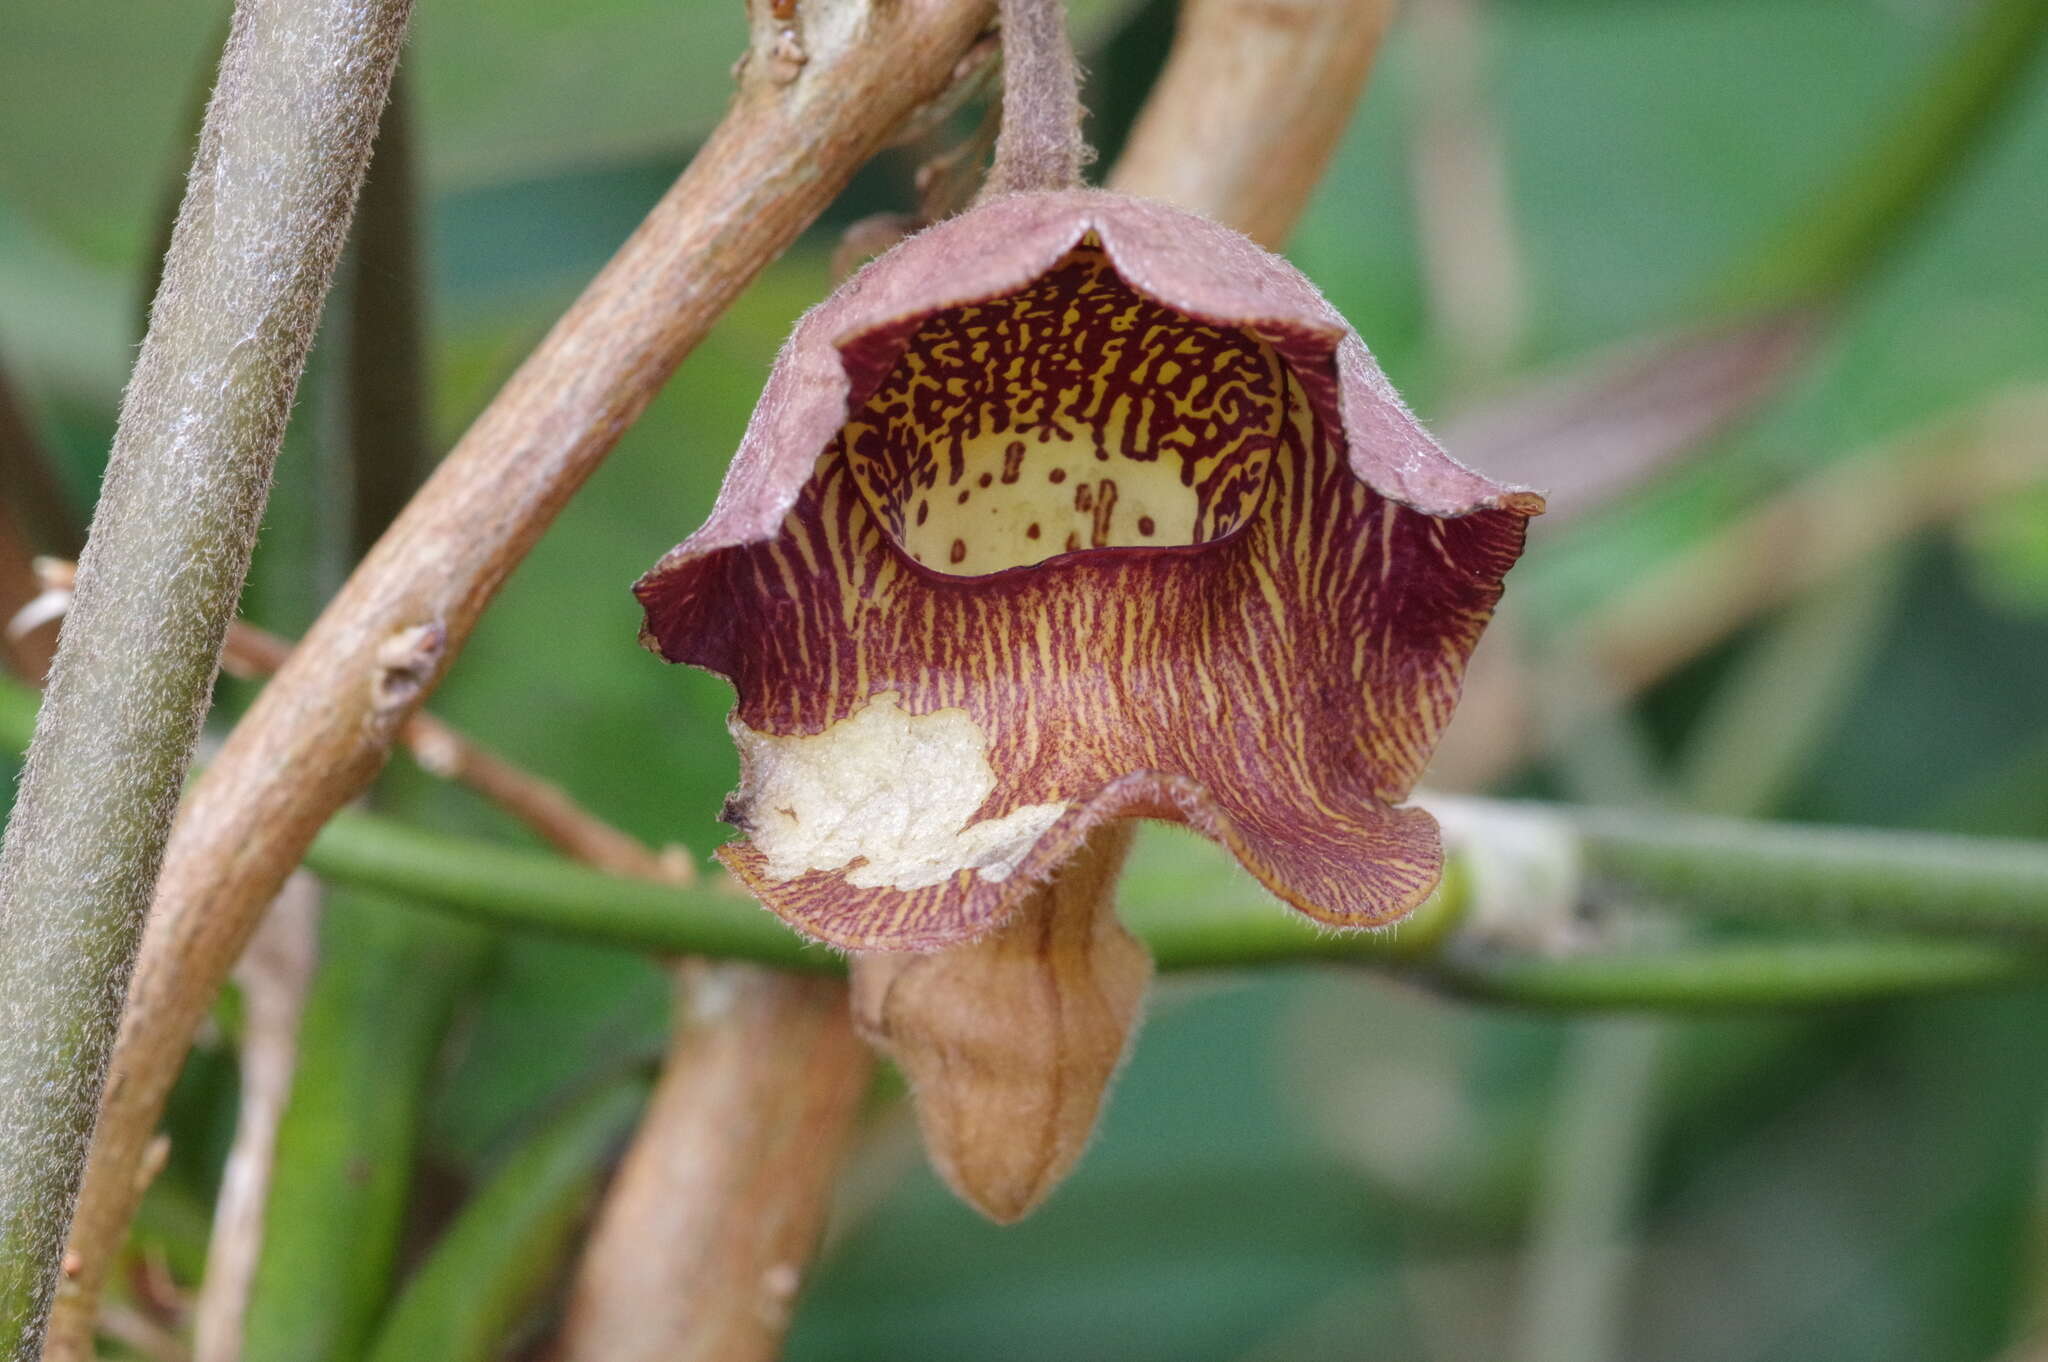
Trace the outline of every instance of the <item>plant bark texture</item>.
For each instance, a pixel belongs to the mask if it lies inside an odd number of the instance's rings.
[[[843,982],[768,972],[748,965],[693,963],[682,967],[675,1038],[643,1126],[611,1189],[571,1296],[560,1352],[563,1362],[767,1362],[776,1356],[830,1205],[830,1191],[873,1067],[867,1048],[854,1033]]]

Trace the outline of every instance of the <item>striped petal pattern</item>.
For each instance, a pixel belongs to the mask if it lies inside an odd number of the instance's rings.
[[[845,949],[933,951],[986,935],[1108,818],[1179,821],[1223,843],[1280,898],[1331,927],[1395,922],[1429,894],[1442,870],[1436,826],[1421,810],[1400,808],[1454,708],[1466,658],[1494,607],[1540,497],[1493,485],[1449,460],[1405,410],[1354,334],[1293,268],[1218,225],[1155,204],[1079,191],[1005,198],[914,238],[864,271],[805,320],[779,362],[711,520],[638,583],[650,647],[731,679],[744,779],[726,814],[744,833],[721,857],[768,906],[805,933]]]

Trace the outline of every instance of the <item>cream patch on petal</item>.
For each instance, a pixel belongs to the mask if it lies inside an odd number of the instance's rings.
[[[782,736],[760,733],[733,719],[730,728],[743,760],[741,798],[748,836],[764,858],[767,878],[782,882],[812,870],[836,871],[862,860],[845,877],[855,887],[912,890],[937,884],[963,869],[975,869],[985,880],[1005,880],[1068,806],[1062,802],[1022,806],[1001,817],[970,821],[996,786],[985,734],[964,709],[952,708],[918,716],[901,708],[899,692],[876,693],[862,709],[815,735]]]

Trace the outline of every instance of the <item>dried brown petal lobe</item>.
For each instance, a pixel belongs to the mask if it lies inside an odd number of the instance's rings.
[[[862,1033],[902,1069],[914,1092],[921,1133],[934,1166],[956,1193],[999,1224],[1027,1215],[1072,1169],[1086,1148],[1108,1089],[1135,1032],[1152,971],[1148,954],[1116,919],[1110,902],[1129,838],[1127,825],[1101,828],[1051,883],[1030,893],[1002,928],[970,944],[933,954],[865,954],[852,960],[854,1013]]]
[[[1465,663],[1541,499],[1493,485],[1445,457],[1399,402],[1356,337],[1293,268],[1216,224],[1151,203],[1079,191],[1005,198],[915,238],[873,264],[804,320],[778,364],[710,521],[638,584],[653,647],[732,678],[745,777],[730,812],[748,838],[726,849],[727,864],[776,911],[808,933],[853,949],[928,950],[975,938],[1000,923],[1105,820],[1145,815],[1185,822],[1224,843],[1276,893],[1323,922],[1358,927],[1394,921],[1426,896],[1441,871],[1436,827],[1423,812],[1399,809],[1449,716]]]

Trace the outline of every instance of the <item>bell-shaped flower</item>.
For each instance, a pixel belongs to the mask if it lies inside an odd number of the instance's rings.
[[[1092,190],[1013,193],[923,232],[872,263],[803,319],[777,363],[709,521],[637,584],[649,647],[730,678],[744,775],[726,815],[745,834],[721,855],[746,886],[799,931],[849,951],[934,951],[991,934],[1107,821],[1141,817],[1180,822],[1222,843],[1276,896],[1338,929],[1390,924],[1421,903],[1441,875],[1439,832],[1426,812],[1402,806],[1454,708],[1464,667],[1542,499],[1494,484],[1449,459],[1405,408],[1355,333],[1295,268],[1221,225],[1162,205]]]

